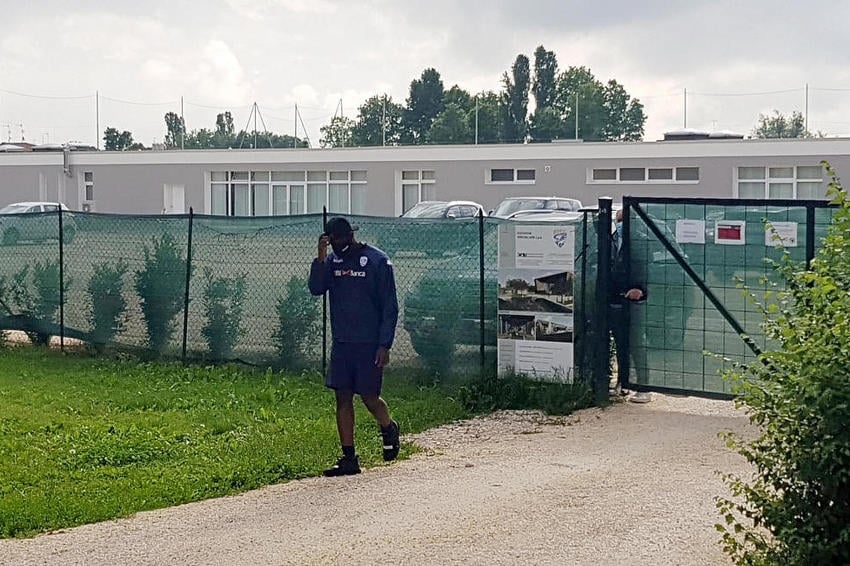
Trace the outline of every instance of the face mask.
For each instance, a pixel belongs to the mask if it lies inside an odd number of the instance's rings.
[[[617,224],[616,222],[616,229],[617,235],[621,238],[622,238],[623,232],[623,224],[622,222],[618,222]]]
[[[351,246],[348,244],[341,246],[332,244],[332,248],[335,255],[340,258],[344,257],[349,251]]]

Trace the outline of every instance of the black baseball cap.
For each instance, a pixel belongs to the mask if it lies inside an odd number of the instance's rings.
[[[325,226],[325,234],[332,236],[346,236],[355,231],[358,230],[358,226],[353,225],[346,219],[342,217],[334,217],[329,219]]]

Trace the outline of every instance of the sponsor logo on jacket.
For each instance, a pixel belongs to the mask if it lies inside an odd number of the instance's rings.
[[[334,270],[334,277],[351,277],[366,278],[366,271],[357,271],[349,269]]]

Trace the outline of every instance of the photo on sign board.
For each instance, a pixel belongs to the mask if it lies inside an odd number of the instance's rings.
[[[525,269],[510,270],[506,269],[499,273],[499,310],[512,311],[522,311],[572,313],[574,302],[574,284],[575,274],[571,272],[533,271]]]

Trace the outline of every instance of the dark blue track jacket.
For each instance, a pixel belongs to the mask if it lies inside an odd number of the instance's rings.
[[[393,345],[398,316],[398,304],[392,263],[384,252],[367,244],[361,244],[341,258],[330,252],[323,263],[314,258],[311,266],[308,286],[312,295],[320,295],[329,290],[331,327],[334,341],[343,342],[377,344],[388,349]]]

